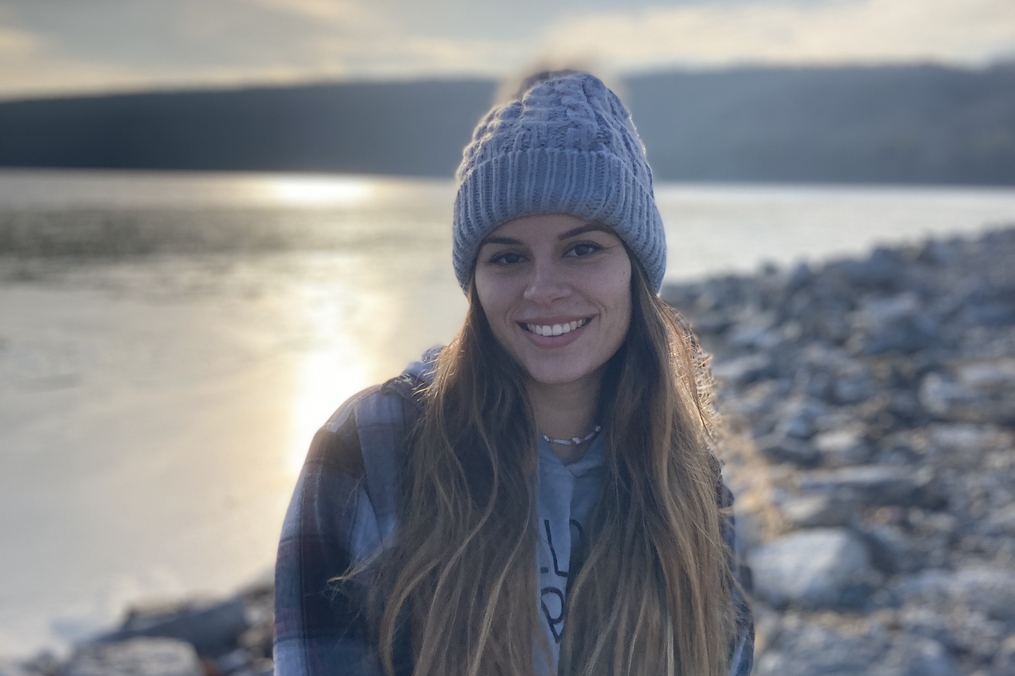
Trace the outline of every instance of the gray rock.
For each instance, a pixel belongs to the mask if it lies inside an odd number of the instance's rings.
[[[880,465],[867,465],[829,470],[817,470],[801,474],[798,478],[798,485],[801,490],[807,492],[815,491],[830,492],[861,503],[873,505],[922,505],[936,499],[931,489],[932,475],[927,470],[915,471],[907,467]]]
[[[204,670],[193,646],[182,641],[164,638],[134,638],[123,641],[93,643],[78,647],[64,670],[64,676],[204,676]]]
[[[898,251],[885,248],[879,248],[866,258],[841,260],[830,263],[826,268],[827,273],[841,277],[849,285],[860,287],[889,288],[899,281],[905,269],[905,263]]]
[[[983,613],[947,606],[927,604],[904,606],[898,617],[899,627],[906,633],[930,638],[940,643],[953,653],[967,656],[979,663],[990,663],[1002,648],[1007,631],[1003,623],[988,619]]]
[[[948,452],[960,452],[972,449],[978,453],[988,450],[1007,447],[1011,445],[1011,435],[993,425],[978,425],[962,423],[952,424],[933,424],[927,427],[930,442]]]
[[[866,441],[862,430],[854,427],[834,430],[817,434],[811,442],[820,454],[822,464],[829,467],[838,467],[861,464],[867,462],[871,455],[871,449]]]
[[[273,676],[274,672],[274,665],[271,659],[261,659],[255,661],[250,665],[239,671],[235,672],[233,676]]]
[[[955,575],[952,592],[953,598],[964,599],[966,605],[983,610],[989,617],[1008,622],[1015,622],[1015,571],[977,567],[958,571]]]
[[[995,655],[993,661],[993,673],[997,676],[1009,676],[1015,673],[1015,633],[1006,639]]]
[[[856,346],[862,355],[879,355],[891,352],[913,353],[933,346],[938,342],[941,331],[939,323],[932,317],[922,315],[896,321],[863,335]]]
[[[34,672],[32,672],[27,669],[21,664],[17,662],[5,659],[0,659],[0,676],[34,676]]]
[[[809,495],[796,496],[783,502],[780,507],[780,511],[784,519],[790,527],[796,529],[847,526],[855,516],[856,504],[840,499],[834,496],[822,494]]]
[[[962,612],[957,612],[953,609],[948,615],[949,619],[949,635],[947,644],[952,647],[953,652],[968,655],[980,663],[989,663],[1001,647],[1004,639],[1008,632],[1003,623],[989,618],[983,613],[978,611]],[[939,613],[943,610],[938,608]]]
[[[804,398],[795,398],[787,401],[780,407],[780,420],[776,428],[777,435],[803,439],[809,439],[817,430],[816,421],[827,413],[829,408],[816,399]]]
[[[249,668],[252,662],[250,654],[245,649],[236,649],[214,659],[214,664],[217,671],[222,674],[231,674],[238,671]]]
[[[874,388],[870,380],[865,377],[858,377],[854,378],[845,378],[836,380],[832,388],[832,396],[836,403],[843,404],[851,404],[864,401],[874,396],[875,392]]]
[[[935,372],[926,375],[920,385],[919,398],[922,405],[940,419],[979,423],[1015,424],[1015,360],[1009,359],[972,361],[956,366],[954,374]]]
[[[701,314],[695,317],[693,323],[694,331],[700,335],[715,335],[723,333],[732,325],[733,321],[731,317],[726,313],[718,311],[714,311]]]
[[[104,637],[107,640],[119,640],[136,637],[164,637],[178,639],[190,643],[200,652],[205,653],[232,644],[248,627],[243,599],[237,598],[222,602],[200,601],[188,601],[135,607],[129,613],[119,631]]]
[[[904,292],[893,296],[881,297],[870,297],[862,303],[857,313],[860,320],[868,324],[883,325],[902,319],[912,317],[920,313],[922,305],[920,298],[913,292]]]
[[[817,329],[821,336],[833,343],[838,344],[844,344],[851,336],[851,328],[839,311],[821,315],[814,319]]]
[[[851,319],[857,328],[857,333],[850,342],[852,348],[864,355],[877,355],[895,351],[910,353],[935,345],[941,332],[937,319],[924,313],[920,298],[912,292],[905,292],[892,297],[871,299],[863,303]]]
[[[996,536],[1000,535],[1015,536],[1015,502],[998,511],[993,513],[988,517],[984,531],[985,535],[991,535]]]
[[[1015,622],[1015,572],[988,567],[973,567],[954,572],[935,570],[929,570],[898,582],[898,590],[907,602],[962,606],[983,612],[988,616],[1004,622]]]
[[[899,625],[904,632],[918,636],[932,639],[950,648],[955,648],[948,623],[943,613],[933,608],[925,606],[904,606],[899,613]]]
[[[956,370],[957,379],[964,385],[985,393],[1007,395],[1015,391],[1015,358],[1004,358],[1002,359],[970,362],[960,365]]]
[[[877,568],[888,573],[913,572],[926,566],[926,558],[913,540],[898,526],[887,524],[877,524],[863,531],[868,543],[874,564]]]
[[[785,286],[785,293],[791,294],[798,289],[802,288],[812,282],[814,275],[809,266],[804,261],[796,264],[786,277]]]
[[[25,662],[21,665],[27,672],[33,676],[61,676],[63,665],[57,656],[48,650],[44,650]]]
[[[814,467],[820,460],[820,453],[807,441],[790,436],[774,434],[757,441],[757,448],[769,461],[777,463],[790,463],[802,467]]]
[[[769,651],[779,638],[782,628],[781,615],[767,606],[760,604],[754,604],[753,612],[755,631],[754,653],[756,657]]]
[[[774,648],[759,658],[752,673],[757,676],[868,676],[889,650],[888,641],[883,637],[877,636],[849,635],[830,628],[808,623],[804,623],[794,627],[783,628]]]
[[[904,390],[906,391],[894,391],[889,394],[889,400],[888,411],[893,415],[904,420],[918,420],[925,417],[925,411],[916,393],[912,391]]]
[[[868,586],[877,579],[871,567],[870,555],[863,541],[847,529],[814,529],[797,532],[780,538],[757,549],[750,557],[756,594],[776,606],[831,607],[854,604],[862,599]]]
[[[973,389],[960,384],[950,377],[942,373],[932,372],[924,377],[919,388],[919,401],[929,412],[942,419],[967,420],[974,422],[980,422],[980,415],[975,409],[985,402],[985,398]]]
[[[915,636],[903,636],[896,640],[887,654],[879,664],[873,665],[869,673],[878,676],[959,676],[961,672],[951,656],[942,644],[930,638]]]
[[[758,354],[741,356],[731,360],[718,362],[714,365],[712,371],[715,378],[735,386],[743,386],[773,373],[773,363],[768,354]]]
[[[770,313],[751,313],[739,319],[738,322],[730,328],[725,337],[728,346],[733,349],[753,351],[758,350],[768,350],[778,345],[782,340],[778,333],[771,331],[775,323],[775,317]]]
[[[960,256],[959,247],[957,241],[941,241],[932,239],[924,243],[919,254],[917,259],[922,262],[937,266],[952,265],[958,263]]]

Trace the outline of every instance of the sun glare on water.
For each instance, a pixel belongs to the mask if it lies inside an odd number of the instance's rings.
[[[368,201],[375,196],[375,183],[367,178],[332,176],[298,176],[271,177],[267,192],[272,200],[285,206],[328,207],[355,206]]]
[[[299,390],[293,402],[291,417],[291,441],[287,469],[293,474],[299,473],[314,435],[339,405],[368,384],[367,372],[362,365],[335,350],[309,352],[304,358],[299,378]]]
[[[325,289],[310,287],[305,289],[298,303],[299,320],[304,326],[310,346],[301,356],[298,363],[290,417],[291,440],[287,463],[289,472],[297,474],[301,468],[312,437],[341,403],[370,384],[372,373],[372,357],[367,346],[358,338],[363,332],[357,321],[361,304],[369,301],[345,285],[336,282]]]

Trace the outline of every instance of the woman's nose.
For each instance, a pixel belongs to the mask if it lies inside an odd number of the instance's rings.
[[[541,304],[548,304],[570,294],[571,286],[565,273],[555,261],[548,261],[544,262],[536,261],[531,268],[531,274],[524,293],[524,299]]]

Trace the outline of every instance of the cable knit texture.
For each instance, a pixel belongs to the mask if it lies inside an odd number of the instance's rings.
[[[493,109],[478,124],[458,170],[459,187],[455,204],[453,230],[453,263],[459,284],[467,291],[481,241],[499,225],[519,217],[547,213],[565,213],[611,226],[639,260],[656,292],[661,288],[666,264],[665,230],[654,200],[652,173],[630,115],[617,96],[598,79],[586,73],[572,73],[537,83],[519,99]]]

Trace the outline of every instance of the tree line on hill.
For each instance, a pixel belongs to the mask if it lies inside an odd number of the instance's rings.
[[[903,66],[776,68],[749,67],[708,71],[671,71],[625,77],[623,90],[658,180],[711,181],[758,181],[1015,185],[1015,63],[975,70],[926,65]],[[140,169],[333,172],[451,177],[478,118],[490,105],[498,83],[492,80],[460,79],[393,82],[352,82],[240,89],[141,93],[24,100],[0,102],[0,166]]]

